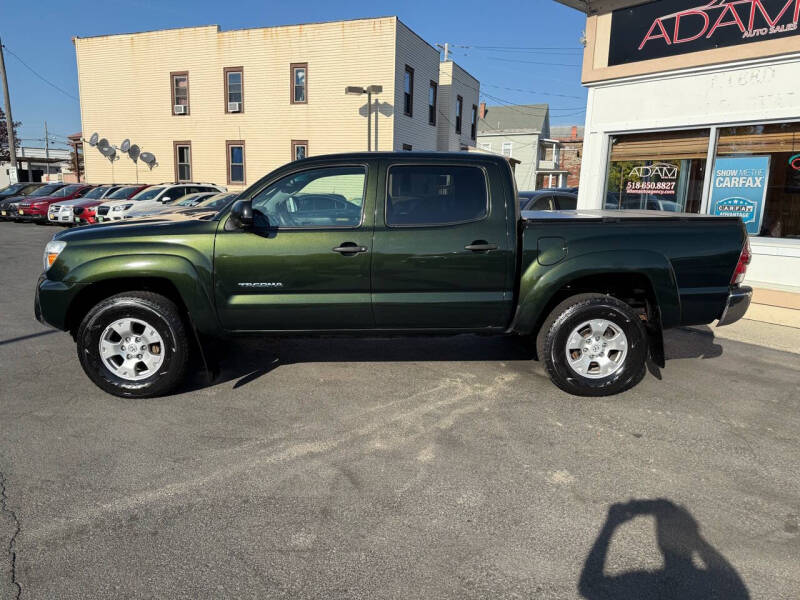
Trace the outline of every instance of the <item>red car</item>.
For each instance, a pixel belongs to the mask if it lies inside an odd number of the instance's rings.
[[[51,190],[49,185],[44,186],[32,195],[21,200],[18,205],[18,211],[15,221],[48,223],[48,210],[51,204],[81,197],[93,187],[85,184],[52,184],[58,186],[55,190]]]
[[[73,204],[74,223],[77,225],[90,224],[96,223],[96,207],[100,204],[111,200],[128,199],[149,186],[149,184],[132,184],[128,185],[122,184],[116,184],[120,187],[114,191],[106,195],[100,199],[90,199],[88,198],[84,201]]]

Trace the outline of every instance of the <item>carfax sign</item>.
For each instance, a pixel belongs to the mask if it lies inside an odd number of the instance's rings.
[[[715,159],[710,202],[711,214],[723,216],[738,216],[743,220],[750,235],[758,235],[761,229],[769,172],[770,156],[749,156],[745,157],[724,157]]]

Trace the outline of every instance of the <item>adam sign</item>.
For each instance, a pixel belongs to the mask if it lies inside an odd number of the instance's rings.
[[[702,4],[684,0],[660,0],[628,9],[615,11],[612,16],[611,41],[609,56],[609,65],[613,65],[676,55],[685,53],[724,47],[797,34],[800,17],[800,0],[715,0]]]

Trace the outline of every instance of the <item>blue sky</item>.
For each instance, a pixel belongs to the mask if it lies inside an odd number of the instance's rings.
[[[77,77],[72,36],[86,36],[218,23],[224,29],[231,29],[380,16],[395,15],[431,44],[447,42],[453,44],[453,59],[479,79],[487,104],[549,102],[552,123],[583,124],[586,94],[580,83],[581,46],[579,41],[586,22],[582,14],[550,0],[529,0],[525,2],[493,2],[465,0],[456,2],[410,1],[402,2],[341,0],[337,1],[274,2],[243,0],[230,4],[207,0],[70,0],[41,0],[35,3],[3,1],[0,35],[7,49],[5,58],[11,92],[13,117],[24,124],[19,133],[25,145],[42,145],[43,123],[47,119],[49,130],[60,139],[81,129],[77,96]],[[20,63],[20,59],[67,94],[48,85]]]

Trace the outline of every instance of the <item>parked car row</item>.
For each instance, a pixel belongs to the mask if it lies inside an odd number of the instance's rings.
[[[182,183],[155,184],[103,184],[99,185],[54,183],[17,183],[0,190],[0,220],[57,224],[70,226],[145,217],[165,212],[180,211],[200,205],[207,199],[214,198],[215,203],[205,204],[207,211],[211,205],[225,206],[237,194],[227,194],[224,187],[208,183]]]

